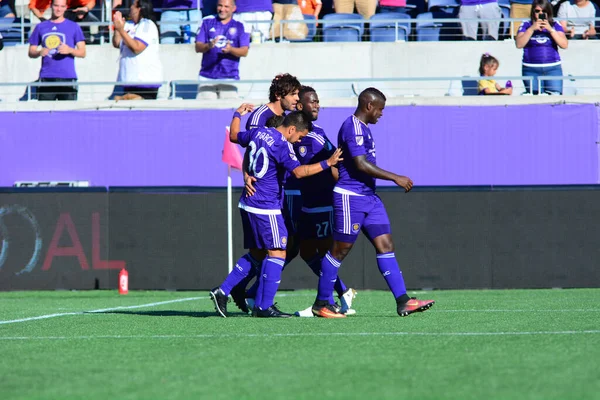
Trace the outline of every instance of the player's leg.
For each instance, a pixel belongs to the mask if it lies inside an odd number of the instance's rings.
[[[363,231],[374,246],[377,254],[377,262],[379,270],[385,280],[397,303],[397,311],[400,316],[406,316],[417,311],[423,311],[431,307],[435,302],[431,300],[421,301],[416,299],[412,299],[408,296],[404,280],[395,255],[389,219],[385,207],[378,196],[374,195],[368,197],[371,204],[370,210],[364,221]]]
[[[277,215],[258,215],[262,221],[261,237],[259,238],[261,247],[266,248],[268,254],[262,264],[261,272],[259,276],[259,284],[255,299],[255,305],[251,315],[257,317],[291,317],[292,315],[281,312],[274,304],[274,299],[278,289],[281,279],[281,274],[285,262],[287,241],[287,232],[283,218],[281,214]]]
[[[348,255],[360,232],[361,227],[366,214],[364,211],[363,196],[352,196],[333,192],[333,201],[334,223],[332,235],[334,240],[331,250],[324,255],[321,264],[321,274],[319,280],[317,297],[313,306],[313,313],[318,316],[329,318],[338,318],[346,315],[332,311],[328,303],[328,299],[334,288],[338,273],[338,270],[344,258]]]
[[[259,242],[257,239],[259,229],[261,228],[257,221],[254,221],[256,215],[248,213],[244,210],[240,210],[244,235],[244,247],[251,250],[239,259],[234,267],[220,286],[213,289],[209,293],[211,298],[215,304],[215,308],[218,314],[224,317],[227,317],[227,307],[228,297],[232,289],[247,277],[251,272],[253,268],[257,269],[260,261],[252,255],[260,254],[257,249],[259,248]],[[241,310],[247,312],[249,310]]]

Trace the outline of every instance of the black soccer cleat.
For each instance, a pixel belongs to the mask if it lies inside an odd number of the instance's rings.
[[[264,318],[289,318],[293,316],[292,314],[285,313],[281,311],[277,308],[275,304],[264,310],[262,310],[257,307],[253,308],[252,315],[253,317]]]
[[[240,285],[236,285],[231,290],[230,294],[234,302],[239,309],[243,312],[247,314],[250,312],[246,301],[245,292],[245,288]]]
[[[224,294],[225,293],[218,287],[213,289],[209,292],[211,300],[212,300],[215,306],[215,309],[219,315],[223,317],[227,317],[227,304],[229,300],[228,296]]]

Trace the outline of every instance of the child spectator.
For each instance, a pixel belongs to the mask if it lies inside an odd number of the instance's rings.
[[[478,81],[478,91],[480,95],[511,95],[513,90],[509,80],[505,87],[501,87],[494,79],[482,79]],[[479,69],[480,76],[490,78],[494,76],[499,66],[499,61],[494,57],[488,53],[484,53],[481,58]]]

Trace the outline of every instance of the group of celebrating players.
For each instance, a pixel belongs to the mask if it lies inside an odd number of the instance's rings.
[[[241,310],[255,317],[290,317],[294,315],[280,311],[274,301],[283,269],[298,253],[319,279],[317,296],[313,305],[295,315],[329,318],[342,318],[355,313],[352,303],[357,291],[347,287],[337,274],[341,264],[362,231],[376,249],[378,267],[396,301],[398,315],[405,316],[426,310],[434,304],[434,300],[419,300],[408,296],[402,275],[395,256],[389,221],[384,205],[375,191],[377,178],[388,180],[410,192],[413,186],[412,179],[383,170],[376,165],[375,143],[368,125],[377,123],[383,112],[386,100],[384,94],[372,87],[360,93],[356,112],[344,121],[338,134],[338,148],[333,145],[321,127],[313,123],[318,119],[320,108],[318,95],[313,88],[301,85],[297,78],[288,73],[274,77],[269,90],[269,103],[255,109],[251,104],[243,104],[235,111],[230,127],[230,140],[246,148],[243,167],[245,187],[239,202],[244,234],[244,247],[249,251],[239,259],[231,272],[220,286],[209,292],[219,316],[226,317],[229,294]],[[241,117],[249,113],[246,130],[241,132]],[[248,284],[256,277],[254,284],[247,289]],[[341,303],[335,301],[334,290]]]

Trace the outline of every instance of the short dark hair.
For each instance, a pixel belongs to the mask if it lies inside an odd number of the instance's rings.
[[[299,91],[299,99],[301,100],[305,94],[312,93],[316,93],[316,90],[313,88],[309,86],[301,86],[301,87]]]
[[[140,19],[145,18],[150,20],[155,21],[155,15],[154,13],[152,0],[137,0],[140,8]]]
[[[366,107],[367,104],[375,99],[378,99],[384,102],[387,100],[384,94],[379,90],[373,87],[369,87],[361,92],[359,96],[359,107]]]
[[[271,128],[276,128],[282,125],[284,121],[285,117],[286,116],[278,115],[273,115],[266,121],[265,126]]]
[[[288,73],[277,75],[272,81],[269,90],[269,101],[273,102],[277,101],[277,97],[282,98],[291,93],[301,88],[301,84],[296,77]]]
[[[286,115],[282,125],[285,127],[295,126],[298,131],[312,131],[312,123],[305,114],[299,111],[294,111]]]

